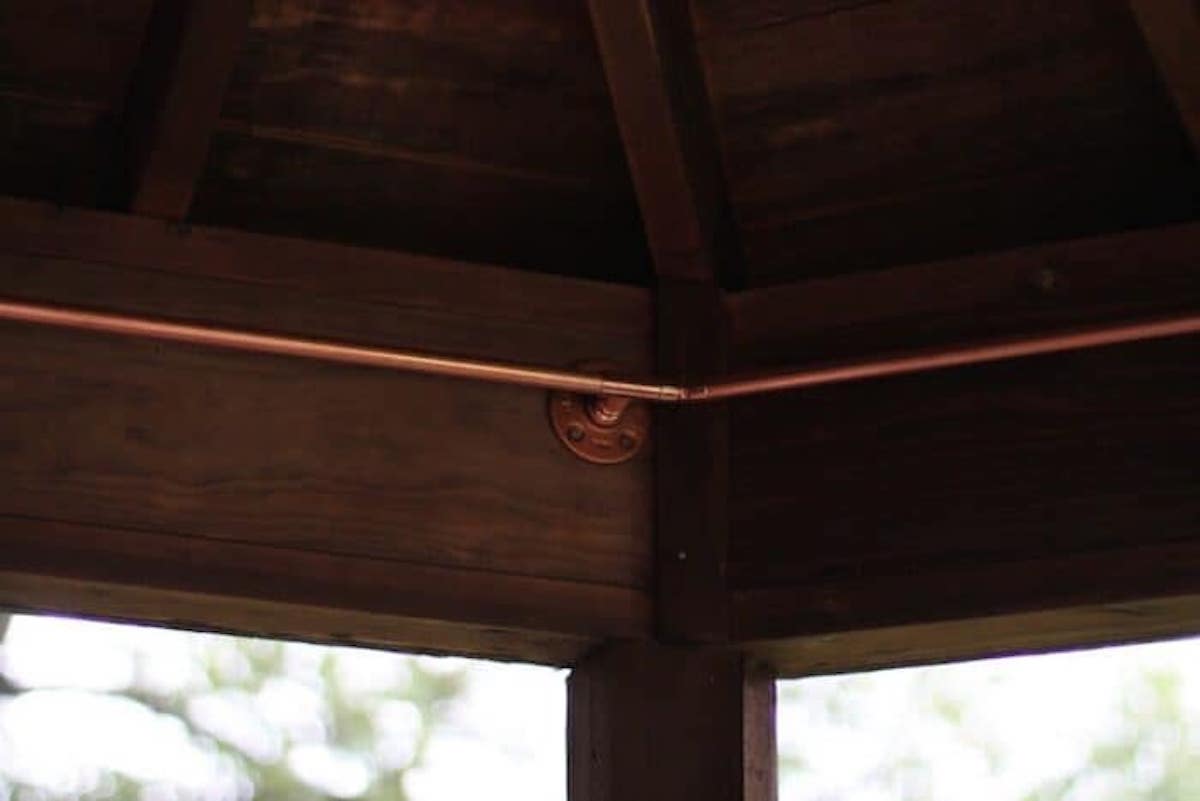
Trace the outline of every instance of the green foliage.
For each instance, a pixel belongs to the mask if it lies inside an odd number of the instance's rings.
[[[444,723],[450,703],[463,692],[465,676],[461,670],[448,670],[425,659],[392,654],[374,661],[368,682],[349,680],[354,656],[345,649],[326,649],[274,641],[196,635],[192,660],[199,667],[188,682],[166,691],[148,680],[144,664],[136,663],[132,683],[108,694],[131,700],[184,726],[194,747],[210,755],[223,773],[237,777],[241,797],[270,801],[324,801],[326,793],[306,781],[294,770],[298,749],[317,747],[356,764],[367,778],[365,790],[354,797],[370,801],[406,801],[405,775],[423,762],[431,735]],[[283,727],[262,712],[272,693],[278,695],[282,688],[311,702],[319,712],[319,726]],[[68,797],[88,801],[145,801],[147,788],[131,777],[109,770],[87,791]],[[238,715],[254,718],[261,736],[256,746],[212,723],[211,707],[215,702],[236,709]],[[0,773],[0,801],[67,801],[42,788],[26,786]],[[413,724],[401,743],[387,727],[382,711],[400,709]],[[0,677],[0,699],[48,689],[19,687]],[[0,615],[0,636],[7,629],[8,617]]]
[[[976,673],[972,684],[945,680],[936,669],[880,678],[872,674],[783,683],[779,702],[788,711],[792,732],[780,754],[780,769],[784,787],[807,787],[805,798],[884,798],[899,801],[930,801],[947,798],[945,786],[936,792],[939,771],[962,776],[965,770],[996,779],[995,787],[1011,787],[1012,801],[1200,801],[1200,721],[1189,717],[1182,669],[1146,669],[1131,676],[1122,692],[1094,701],[1114,710],[1114,723],[1089,735],[1096,739],[1084,743],[1080,762],[1026,790],[1015,790],[1023,773],[1034,783],[1037,775],[1019,761],[1012,735],[1003,735],[987,715],[983,696],[1006,680],[1001,667],[992,674]],[[825,771],[808,749],[820,750],[822,736],[843,744],[834,755],[826,749],[824,757],[842,765]],[[1039,720],[1038,709],[1030,709],[1026,725]],[[872,733],[861,739],[850,733],[862,730]],[[982,790],[979,797],[998,798]],[[864,754],[847,753],[862,746]]]
[[[1123,694],[1121,723],[1117,729],[1092,747],[1088,762],[1074,773],[1053,781],[1031,793],[1024,801],[1168,801],[1194,801],[1200,797],[1200,737],[1191,728],[1184,714],[1180,675],[1172,671],[1150,671],[1139,677]]]

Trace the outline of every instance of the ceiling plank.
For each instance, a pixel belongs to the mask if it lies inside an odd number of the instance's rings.
[[[690,11],[686,0],[590,0],[589,6],[627,158],[658,275],[663,278],[739,284],[739,249],[723,180],[719,149],[698,55]]]
[[[1193,0],[1129,0],[1132,10],[1164,82],[1195,148],[1200,154],[1200,6]]]
[[[217,124],[225,89],[249,24],[251,0],[158,0],[150,15],[139,59],[132,76],[116,138],[116,158],[102,200],[105,205],[151,217],[180,220],[186,217],[207,156],[210,138]]]

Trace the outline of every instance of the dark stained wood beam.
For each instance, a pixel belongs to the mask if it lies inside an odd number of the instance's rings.
[[[1070,241],[836,278],[808,281],[729,295],[732,370],[794,366],[801,363],[1025,333],[1192,310],[1200,306],[1200,271],[1195,270],[1196,254],[1200,252],[1200,223]]]
[[[553,437],[540,392],[6,324],[0,326],[0,540],[0,604],[86,614],[173,620],[253,632],[277,610],[279,631],[311,638],[380,641],[391,620],[394,645],[560,662],[610,637],[645,638],[652,634],[652,465],[648,457],[605,469],[579,462]],[[147,219],[0,200],[0,279],[5,297],[391,346],[548,364],[603,358],[650,373],[651,303],[643,290],[399,254],[202,228],[186,229]],[[305,614],[318,607],[329,611],[307,626]]]
[[[734,651],[666,647],[658,644],[613,643],[588,656],[574,669],[568,683],[568,797],[573,801],[623,801],[627,799],[656,799],[664,801],[772,801],[776,799],[775,678]]]
[[[1157,65],[1161,77],[1170,94],[1186,130],[1196,150],[1200,155],[1200,8],[1194,0],[1130,0],[1130,4],[1148,47]]]
[[[719,150],[698,55],[688,1],[684,0],[590,0],[589,6],[619,126],[659,278],[737,284],[740,258],[735,228],[726,197]]]
[[[727,585],[729,466],[729,420],[727,403],[659,407],[655,419],[656,479],[656,614],[658,636],[665,642],[724,643],[729,640],[730,622]],[[724,373],[727,330],[724,304],[719,290],[712,284],[663,282],[657,292],[659,372],[688,386]]]
[[[966,660],[1124,644],[1196,635],[1200,629],[1200,594],[1152,598],[1127,602],[1062,607],[1034,612],[1007,614],[745,642],[742,647],[784,678]]]
[[[224,92],[249,23],[251,0],[157,0],[149,18],[141,54],[132,76],[116,138],[116,152],[108,185],[104,189],[104,205],[153,217],[180,221],[187,216],[196,184],[203,169],[211,136],[218,122]]]
[[[1177,607],[1165,599],[1200,595],[1200,501],[1195,453],[1200,444],[1200,338],[1183,338],[738,401],[731,409],[730,579],[733,635],[786,671],[829,670],[1088,644],[1198,631],[1192,601]],[[1200,309],[1200,225],[1190,224],[758,291],[731,298],[733,362],[748,369],[1170,313]],[[1027,639],[1003,620],[1036,622]],[[1085,613],[1086,627],[1078,629],[1076,609],[1102,611]]]
[[[0,556],[0,606],[211,628],[247,633],[569,665],[601,639],[613,636],[643,637],[650,603],[642,595],[618,587],[440,567],[337,553],[334,544],[301,548],[265,546],[234,541],[68,523],[0,514],[0,531],[6,546]]]

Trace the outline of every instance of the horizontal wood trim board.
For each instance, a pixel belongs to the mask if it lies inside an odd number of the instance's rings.
[[[434,621],[366,611],[321,606],[316,598],[313,603],[293,603],[162,589],[140,585],[116,584],[24,573],[0,572],[0,608],[31,614],[59,614],[121,622],[240,635],[389,649],[412,652],[522,661],[569,667],[596,645],[593,638],[499,627]]]
[[[0,197],[0,252],[83,262],[101,273],[75,287],[60,274],[43,273],[45,266],[6,278],[3,291],[34,300],[59,292],[61,301],[121,310],[273,329],[300,334],[355,337],[363,341],[474,356],[565,365],[580,359],[606,359],[634,373],[653,371],[653,310],[651,293],[641,289],[410,254],[214,228],[173,225],[154,220]],[[121,286],[105,293],[108,281],[123,280],[141,291]],[[143,272],[163,275],[161,285]],[[218,286],[229,300],[213,298]]]
[[[740,369],[765,367],[1002,336],[1179,311],[1195,310],[1200,304],[1200,224],[1189,224],[1035,247],[744,292],[729,296],[733,363]]]
[[[1046,611],[992,616],[748,642],[743,644],[749,653],[769,665],[779,678],[789,678],[1064,650],[1136,643],[1200,634],[1200,595],[1186,595],[1118,603],[1060,608]]]
[[[412,564],[296,549],[270,547],[153,532],[124,530],[2,515],[0,522],[5,547],[0,553],[0,574],[34,575],[96,585],[222,597],[226,599],[316,607],[346,612],[555,633],[581,638],[645,637],[651,628],[651,604],[648,593],[623,588]],[[12,591],[0,602],[25,606],[60,605],[53,594],[24,598]],[[228,626],[239,628],[235,619]]]
[[[984,617],[991,615],[1027,613],[1095,604],[1128,603],[1168,596],[1200,595],[1200,540],[1116,549],[1095,553],[1049,554],[1027,561],[988,563],[922,570],[917,566],[908,574],[742,590],[734,593],[734,629],[740,641],[776,639]]]

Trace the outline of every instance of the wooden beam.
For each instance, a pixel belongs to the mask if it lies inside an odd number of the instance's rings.
[[[569,665],[599,639],[614,636],[644,636],[650,601],[643,594],[616,587],[423,565],[301,548],[278,547],[0,515],[5,550],[0,555],[0,606],[186,626],[192,624],[237,632]]]
[[[206,160],[210,138],[218,122],[224,92],[249,23],[251,0],[157,0],[150,14],[141,54],[133,73],[117,135],[117,156],[114,160],[114,172],[105,191],[105,205],[151,217],[179,220],[187,216],[194,190]]]
[[[777,640],[784,665],[789,640],[811,653],[824,635],[836,642],[871,642],[868,632],[935,631],[945,640],[901,646],[898,632],[882,638],[891,657],[863,646],[853,653],[878,664],[988,651],[966,621],[1104,605],[1124,606],[1200,592],[1200,510],[1194,454],[1200,445],[1198,339],[1190,337],[738,401],[731,409],[732,492],[729,569],[735,641]],[[732,299],[733,359],[741,368],[762,367],[1200,308],[1200,226],[1190,225],[1074,242],[748,293]],[[1078,645],[1071,627],[1051,623],[1032,645]],[[1131,616],[1125,634],[1115,621],[1105,636],[1139,638],[1143,623]]]
[[[1195,149],[1200,156],[1200,8],[1194,0],[1130,0],[1130,4],[1143,36]]]
[[[729,421],[726,403],[662,407],[656,410],[655,427],[656,467],[656,599],[658,637],[666,642],[723,643],[729,640],[730,623],[727,585],[729,462]],[[724,308],[720,293],[714,285],[664,282],[657,291],[659,372],[685,384],[699,383],[724,371],[726,331]]]
[[[574,460],[549,431],[543,393],[6,324],[0,327],[0,388],[5,424],[0,440],[0,528],[5,532],[0,571],[95,585],[104,596],[141,589],[165,602],[161,615],[237,629],[249,618],[197,613],[198,597],[252,604],[325,607],[347,614],[447,623],[448,641],[421,634],[422,648],[459,649],[462,627],[532,633],[503,647],[513,658],[546,659],[542,635],[588,644],[609,637],[649,636],[652,626],[652,467],[648,456],[619,467],[601,468]],[[649,373],[650,302],[642,290],[396,254],[199,228],[184,231],[150,220],[0,200],[0,278],[5,295],[21,299],[379,344],[551,364],[601,358]],[[122,616],[122,608],[80,606],[89,596],[76,592],[47,608]],[[0,603],[42,607],[47,601],[0,591]],[[191,601],[175,612],[173,592]]]
[[[679,649],[652,644],[614,643],[587,657],[573,671],[568,683],[568,796],[574,801],[614,801],[628,799],[707,801],[774,801],[776,795],[775,690],[773,677],[734,651]]]
[[[1055,651],[1167,639],[1200,633],[1200,596],[1190,595],[992,616],[747,642],[743,645],[751,655],[767,664],[782,678],[786,678]]]
[[[589,6],[623,142],[658,275],[668,279],[736,283],[739,258],[736,232],[724,188],[719,150],[697,52],[689,6],[686,0],[590,0]]]
[[[1200,224],[1177,226],[1077,240],[952,260],[742,292],[729,296],[732,369],[757,369],[993,337],[1190,310],[1200,307],[1200,273],[1195,266],[1200,247]]]
[[[138,584],[116,583],[24,573],[0,572],[0,609],[35,614],[55,614],[198,631],[210,631],[333,644],[390,649],[413,652],[520,661],[570,667],[595,646],[595,637],[416,618],[401,614],[328,606],[328,596],[297,602],[165,589]]]

